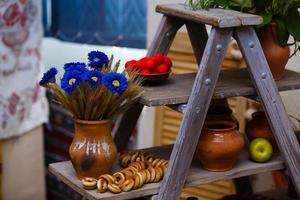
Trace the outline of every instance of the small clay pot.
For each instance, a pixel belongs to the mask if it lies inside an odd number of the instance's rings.
[[[69,150],[70,157],[74,168],[77,174],[80,179],[84,177],[92,177],[97,179],[100,175],[104,174],[111,173],[113,165],[116,159],[117,153],[117,149],[112,138],[111,133],[111,120],[93,121],[86,121],[74,119],[75,131],[75,135]]]
[[[274,150],[277,150],[278,148],[274,137],[270,126],[264,111],[257,111],[252,114],[252,118],[246,125],[246,134],[250,141],[257,138],[264,138],[268,140],[271,143]]]
[[[238,159],[241,152],[243,148],[245,143],[244,138],[241,133],[237,130],[237,126],[235,122],[225,120],[223,121],[210,121],[206,122],[202,131],[197,147],[195,155],[199,160],[202,165],[202,167],[210,171],[226,171],[232,169],[234,165]]]
[[[267,27],[266,27],[264,31],[260,34],[259,35],[260,42],[265,56],[273,76],[275,80],[280,80],[283,73],[286,65],[288,61],[290,54],[290,48],[287,46],[283,47],[279,44],[277,30],[277,23],[273,22]]]

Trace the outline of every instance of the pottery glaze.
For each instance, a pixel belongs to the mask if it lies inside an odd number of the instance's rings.
[[[270,126],[264,111],[257,111],[252,114],[252,118],[246,125],[246,134],[250,141],[257,138],[263,138],[268,140],[272,145],[273,149],[277,151],[278,147]]]
[[[280,80],[283,73],[286,65],[288,61],[290,54],[290,50],[289,46],[282,47],[279,43],[278,39],[277,30],[277,25],[274,21],[259,35],[259,39],[265,56],[273,76],[275,80]]]
[[[243,148],[245,143],[244,138],[241,133],[237,130],[237,126],[234,122],[228,121],[209,121],[205,123],[205,124],[201,134],[199,140],[196,151],[196,156],[199,160],[203,168],[204,168],[210,171],[226,171],[232,169],[234,165],[238,159],[239,155]]]
[[[88,177],[98,178],[102,174],[110,174],[117,155],[117,150],[116,146],[113,141],[111,134],[111,120],[93,121],[88,121],[78,120],[74,119],[75,131],[75,135],[69,150],[70,157],[74,168],[79,178]]]

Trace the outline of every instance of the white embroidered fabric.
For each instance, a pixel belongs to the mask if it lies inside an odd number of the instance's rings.
[[[48,105],[44,94],[44,90],[37,84],[41,76],[41,55],[40,50],[43,32],[41,13],[41,0],[0,0],[0,139],[7,138],[22,134],[47,121],[48,115]]]

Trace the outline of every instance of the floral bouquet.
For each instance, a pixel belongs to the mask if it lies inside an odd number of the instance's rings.
[[[56,82],[57,69],[53,67],[46,72],[40,81],[40,85],[48,89],[53,95],[56,102],[60,104],[72,113],[74,118],[74,137],[69,149],[70,160],[79,178],[90,177],[96,178],[103,174],[110,173],[117,156],[117,148],[112,138],[111,132],[112,118],[117,115],[125,111],[138,100],[142,93],[141,86],[141,79],[137,76],[124,70],[121,74],[117,72],[121,61],[116,62],[113,66],[113,56],[109,59],[103,52],[93,51],[88,54],[89,65],[82,63],[66,63],[64,66],[64,73],[59,83]]]
[[[125,111],[134,103],[138,100],[142,93],[140,85],[142,80],[133,74],[126,71],[119,73],[117,71],[121,61],[116,62],[113,66],[113,55],[109,60],[105,53],[98,51],[93,51],[88,54],[88,66],[84,63],[67,63],[63,66],[65,71],[60,81],[60,86],[56,81],[57,69],[53,67],[48,70],[43,76],[40,82],[40,85],[48,89],[53,95],[58,103],[71,112],[76,120],[77,119],[89,121],[97,121],[105,119],[110,119],[119,114]]]

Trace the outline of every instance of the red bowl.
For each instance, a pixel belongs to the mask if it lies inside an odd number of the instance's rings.
[[[165,82],[168,78],[171,73],[171,69],[169,72],[161,73],[145,74],[137,73],[141,78],[142,76],[143,81],[142,82],[143,85],[159,85],[165,83]]]
[[[171,73],[171,69],[170,71],[163,73],[147,74],[136,73],[131,71],[131,73],[129,70],[129,74],[130,73],[137,75],[142,78],[142,85],[159,85],[164,83],[168,78]]]

